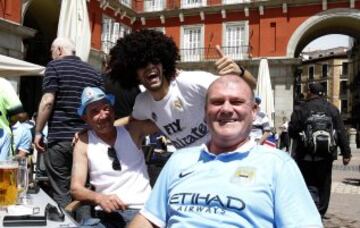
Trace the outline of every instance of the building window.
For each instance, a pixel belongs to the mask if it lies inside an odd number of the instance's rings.
[[[344,76],[348,75],[348,64],[349,66],[348,62],[343,62],[342,65],[342,75]]]
[[[309,80],[313,80],[314,78],[314,66],[309,66],[308,71]]]
[[[180,52],[182,61],[190,62],[193,61],[198,61],[202,60],[203,47],[202,49],[203,41],[202,26],[187,26],[182,28],[182,42],[181,47],[182,47]]]
[[[206,0],[181,0],[181,8],[192,8],[204,6],[206,5]]]
[[[102,32],[101,37],[102,47],[102,51],[107,54],[108,54],[110,50],[116,43],[118,39],[131,32],[131,29],[125,25],[119,23],[114,20],[113,18],[103,15],[102,24]]]
[[[132,5],[132,3],[131,5],[132,1],[133,0],[121,0],[121,3],[129,7],[130,9]]]
[[[346,100],[341,100],[341,112],[343,113],[347,113],[348,111],[348,101]]]
[[[324,95],[326,98],[327,94],[327,82],[323,82],[321,83],[320,83],[324,89]]]
[[[243,3],[249,2],[252,0],[223,0],[223,4],[228,4]]]
[[[166,1],[162,0],[145,0],[144,3],[144,11],[149,12],[156,11],[160,11],[164,9],[165,8],[164,6],[164,2]]]
[[[340,96],[343,96],[347,94],[347,81],[341,81],[340,84]]]
[[[322,77],[325,77],[325,79],[328,75],[328,64],[323,64],[322,67]]]
[[[238,23],[227,23],[226,22],[224,31],[225,30],[223,46],[222,48],[225,54],[233,58],[234,59],[240,59],[247,58],[248,56],[248,22],[240,22]]]

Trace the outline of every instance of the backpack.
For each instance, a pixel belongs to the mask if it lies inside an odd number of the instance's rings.
[[[305,129],[303,133],[303,140],[306,151],[308,153],[319,156],[324,157],[331,155],[333,156],[333,153],[336,153],[336,146],[335,131],[333,125],[332,118],[324,112],[317,112],[311,111],[310,116],[306,119],[305,124]]]

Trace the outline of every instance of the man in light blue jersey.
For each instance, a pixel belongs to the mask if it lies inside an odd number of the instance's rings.
[[[128,227],[291,227],[322,227],[321,219],[313,202],[298,168],[290,156],[282,151],[256,144],[248,138],[252,123],[255,117],[257,106],[254,102],[253,92],[242,78],[232,75],[228,75],[218,79],[210,85],[206,99],[205,120],[209,128],[211,138],[208,143],[198,147],[187,148],[174,153],[163,169],[147,202],[144,207]]]

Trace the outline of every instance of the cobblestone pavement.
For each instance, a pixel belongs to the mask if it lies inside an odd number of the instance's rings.
[[[329,228],[360,228],[360,150],[353,150],[353,156],[351,162],[348,166],[343,166],[341,157],[336,161],[334,162],[332,180],[332,190],[329,208],[326,216],[328,219],[323,219],[324,227]]]

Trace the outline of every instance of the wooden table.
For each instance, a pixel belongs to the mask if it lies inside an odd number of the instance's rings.
[[[31,197],[29,206],[35,207],[39,207],[40,212],[35,215],[39,216],[43,216],[45,212],[45,208],[48,203],[52,204],[53,206],[57,206],[57,203],[50,197],[41,189],[38,193],[34,194],[29,194],[30,198]],[[79,227],[79,225],[74,221],[70,215],[68,215],[63,209],[63,211],[65,215],[65,219],[63,222],[59,222],[47,220],[47,224],[46,226],[42,226],[40,227],[59,228],[64,228]],[[3,220],[4,216],[8,214],[6,210],[0,210],[0,227],[3,227]],[[32,227],[30,226],[22,226],[25,227]]]

